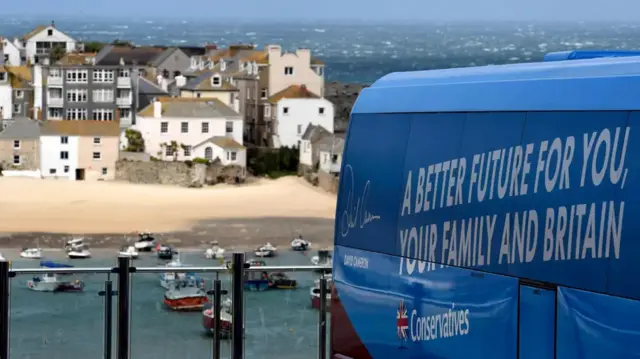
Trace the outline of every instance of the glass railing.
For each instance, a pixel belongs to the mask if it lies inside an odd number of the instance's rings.
[[[81,260],[53,259],[55,264],[73,264],[74,268],[41,268],[38,260],[0,261],[0,358],[129,358],[133,359],[262,358],[315,358],[324,359],[328,357],[327,329],[330,316],[318,303],[318,281],[331,267],[310,265],[309,256],[299,254],[260,259],[262,263],[240,266],[233,263],[245,263],[250,257],[240,253],[232,257],[237,262],[205,259],[203,253],[183,253],[180,257],[183,266],[166,267],[169,261],[159,259],[155,253],[142,253],[138,259],[118,258],[117,263],[107,257]],[[217,285],[220,289],[218,304],[215,299]],[[325,316],[324,325],[318,320]],[[112,296],[107,296],[110,285]],[[219,304],[219,311],[212,307]]]

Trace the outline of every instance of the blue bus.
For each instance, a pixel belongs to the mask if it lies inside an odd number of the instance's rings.
[[[575,61],[563,61],[389,74],[362,92],[353,108],[342,163],[336,216],[334,268],[331,307],[331,358],[543,359],[640,358],[640,220],[640,180],[640,160],[635,161],[640,145],[633,142],[640,132],[640,66],[640,57],[617,57]]]
[[[544,62],[553,61],[577,60],[610,57],[617,57],[640,56],[640,51],[632,50],[571,50],[567,51],[563,51],[547,53],[544,57]]]

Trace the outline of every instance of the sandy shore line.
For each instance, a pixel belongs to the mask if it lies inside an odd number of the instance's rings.
[[[77,182],[0,177],[0,247],[15,248],[37,245],[50,248],[62,248],[64,242],[74,236],[84,236],[93,248],[116,248],[136,240],[136,231],[149,231],[156,234],[160,242],[179,247],[203,248],[216,239],[221,245],[251,248],[269,241],[279,246],[288,245],[293,237],[300,234],[315,243],[326,245],[332,244],[336,197],[311,186],[300,178],[288,177],[273,181],[263,180],[244,186],[218,186],[202,189],[196,189],[111,182]]]

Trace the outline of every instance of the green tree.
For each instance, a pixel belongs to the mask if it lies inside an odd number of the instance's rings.
[[[99,52],[105,45],[105,43],[94,41],[90,41],[92,42],[88,42],[84,43],[84,51],[87,52]]]
[[[51,51],[50,56],[51,63],[54,63],[58,61],[63,58],[66,54],[66,48],[64,47],[58,46],[54,46]]]
[[[136,130],[132,129],[127,129],[125,132],[125,136],[127,139],[128,144],[125,151],[132,152],[144,152],[145,148],[145,143],[143,138],[140,132]]]

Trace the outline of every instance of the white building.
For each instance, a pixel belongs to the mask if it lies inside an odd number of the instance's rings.
[[[223,165],[233,165],[246,166],[246,150],[243,145],[243,123],[241,115],[217,99],[159,98],[137,114],[137,124],[131,128],[140,132],[145,142],[145,152],[154,157],[169,161],[174,160],[182,161],[201,158],[211,161],[220,160]],[[121,138],[122,147],[126,147],[126,138]]]
[[[79,158],[79,136],[62,136],[57,133],[43,133],[40,138],[40,171],[43,177],[47,178],[56,178],[74,180]]]
[[[13,118],[13,102],[12,89],[10,81],[10,74],[4,66],[0,65],[0,119],[9,119]]]
[[[323,127],[318,125],[309,124],[304,131],[299,149],[299,163],[308,167],[313,167],[318,161],[319,156],[318,149],[313,147],[313,144],[325,137],[332,136],[332,133]]]
[[[341,169],[342,158],[344,146],[344,139],[333,135],[329,135],[312,144],[318,148],[319,170],[331,174],[339,174]]]
[[[40,58],[48,58],[53,48],[58,47],[64,48],[67,53],[75,51],[77,48],[77,43],[74,39],[57,29],[54,22],[47,26],[43,25],[38,26],[33,30],[25,35],[20,41],[14,41],[14,44],[17,44],[19,49],[21,48],[25,50],[27,60],[32,64],[41,63]]]
[[[12,42],[5,38],[2,38],[0,44],[0,48],[3,58],[2,58],[4,65],[11,66],[17,66],[21,65],[21,58],[20,51],[16,45]]]
[[[332,133],[334,128],[334,107],[331,102],[311,92],[303,85],[301,86],[293,85],[270,97],[265,105],[264,112],[264,116],[268,124],[272,139],[272,144],[274,148],[285,147],[300,147],[305,129],[311,124],[321,126]]]

